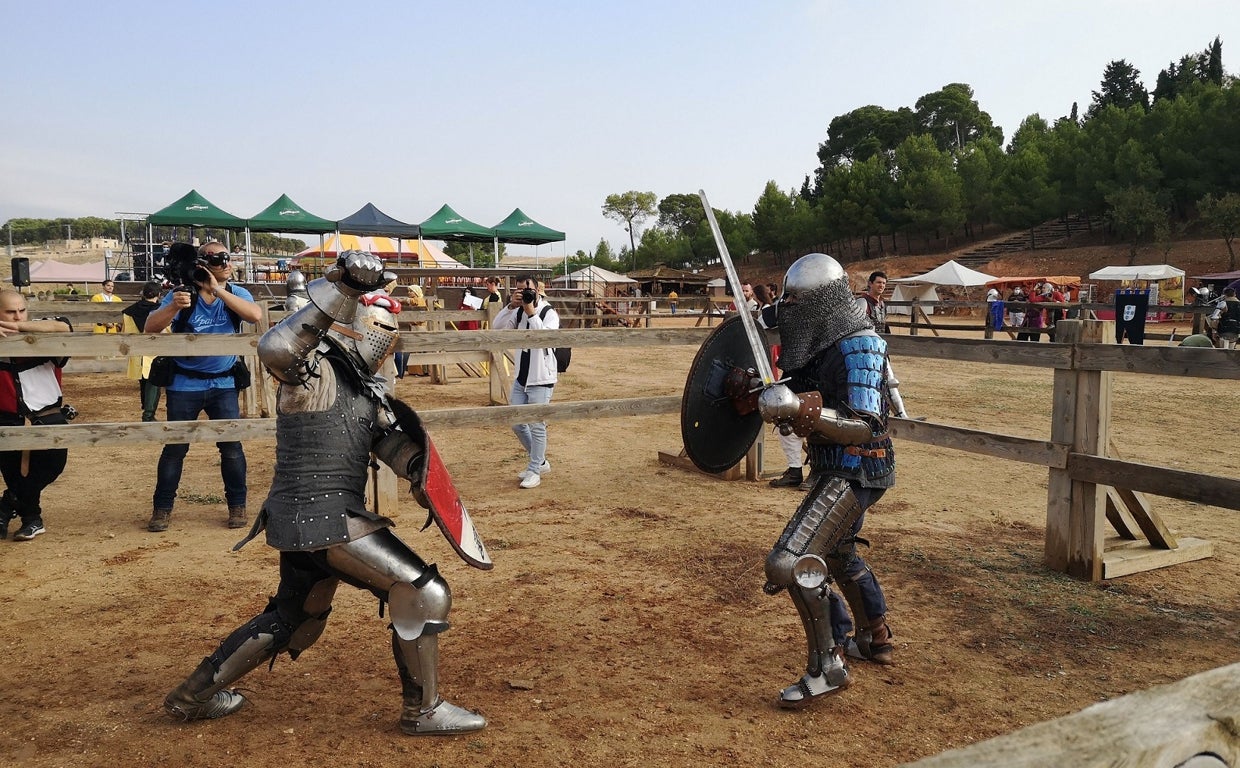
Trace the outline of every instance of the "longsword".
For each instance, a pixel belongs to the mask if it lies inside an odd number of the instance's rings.
[[[748,307],[743,305],[744,300],[741,281],[732,260],[713,211],[703,190],[698,191],[710,227],[715,240],[720,258],[724,265],[733,297],[738,309],[747,340],[755,358],[755,367],[764,389],[776,383],[770,363],[769,354],[760,334],[756,323]]]

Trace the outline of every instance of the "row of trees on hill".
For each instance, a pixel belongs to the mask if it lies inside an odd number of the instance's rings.
[[[752,253],[765,250],[783,259],[815,249],[845,252],[856,242],[860,258],[937,243],[946,249],[978,236],[989,223],[1030,231],[1043,221],[1080,215],[1088,222],[1105,220],[1110,232],[1132,244],[1130,264],[1139,243],[1157,237],[1165,241],[1194,220],[1225,239],[1236,267],[1232,241],[1240,227],[1240,88],[1223,71],[1221,42],[1217,37],[1205,51],[1184,56],[1159,73],[1155,90],[1147,92],[1136,69],[1124,60],[1110,62],[1083,118],[1074,102],[1069,114],[1049,122],[1036,113],[1024,119],[1005,148],[1003,132],[979,106],[969,85],[956,82],[895,111],[869,104],[833,119],[818,150],[819,165],[798,190],[785,191],[769,181],[750,213],[716,212],[731,253],[742,262]],[[612,263],[627,269],[660,263],[704,266],[716,256],[713,242],[697,195],[673,194],[659,200],[650,192],[629,192],[607,196],[602,214],[626,227],[631,242]],[[652,218],[656,221],[637,242],[635,231]],[[579,264],[598,255],[578,252]]]
[[[71,239],[110,238],[120,240],[122,235],[120,220],[97,217],[47,219],[31,218],[16,218],[8,220],[4,225],[6,239],[0,245],[40,245],[47,242]],[[302,240],[265,233],[250,233],[251,245],[255,253],[278,255],[288,255],[304,249],[307,245]],[[229,233],[211,229],[197,230],[191,235],[186,228],[154,227],[154,242],[175,241],[195,236],[201,239],[214,238],[224,242]],[[145,228],[139,225],[136,233],[132,221],[125,235],[131,239],[137,235],[145,238]]]

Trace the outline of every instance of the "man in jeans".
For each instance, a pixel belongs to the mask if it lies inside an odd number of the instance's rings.
[[[241,321],[253,323],[261,319],[261,309],[246,289],[231,285],[232,267],[227,249],[220,242],[209,242],[198,249],[197,262],[185,280],[188,288],[171,291],[148,317],[144,329],[146,333],[158,333],[171,326],[174,333],[229,334],[239,331]],[[195,421],[204,411],[210,419],[235,419],[240,417],[238,390],[233,373],[238,357],[230,355],[175,358],[176,368],[172,384],[167,387],[166,408],[168,421]],[[159,532],[167,530],[189,445],[185,442],[165,445],[158,463],[157,479],[148,531]],[[237,529],[246,525],[246,460],[240,441],[217,442],[221,460],[221,470],[229,512],[228,527]]]
[[[556,359],[552,348],[519,349],[515,357],[517,369],[509,399],[510,405],[545,404],[550,402],[558,375]],[[497,315],[493,325],[494,329],[515,329],[531,330],[559,328],[559,318],[554,308],[539,294],[537,281],[528,276],[519,276],[515,284],[508,305]],[[545,421],[513,425],[512,429],[528,454],[527,467],[518,475],[521,489],[530,489],[540,485],[542,475],[550,471],[551,465],[546,459],[547,433]]]

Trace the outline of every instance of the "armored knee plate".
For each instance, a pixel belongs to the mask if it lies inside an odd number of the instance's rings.
[[[451,605],[451,592],[446,582],[438,573],[434,565],[429,565],[423,576],[413,583],[402,582],[393,585],[389,591],[390,616],[393,628],[401,640],[413,640],[425,634],[437,634],[450,628],[447,618]]]
[[[769,595],[793,586],[812,589],[827,581],[830,573],[825,558],[836,551],[863,512],[862,508],[848,481],[842,478],[833,477],[816,485],[798,508],[766,560],[765,568],[767,580],[764,589]]]

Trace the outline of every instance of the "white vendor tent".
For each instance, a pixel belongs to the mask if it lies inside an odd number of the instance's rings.
[[[1090,280],[1119,282],[1124,288],[1149,288],[1149,304],[1154,305],[1160,303],[1183,304],[1185,300],[1184,293],[1184,283],[1185,271],[1166,264],[1155,265],[1111,266],[1097,270],[1088,276]],[[1100,296],[1098,300],[1106,301],[1110,297]]]
[[[591,265],[551,280],[552,284],[559,287],[581,288],[589,291],[600,296],[608,286],[637,284],[637,281],[628,277],[594,265]]]
[[[1161,280],[1185,277],[1185,271],[1166,264],[1157,265],[1121,266],[1112,266],[1106,267],[1089,274],[1089,279],[1103,281]]]
[[[935,302],[940,300],[935,286],[968,287],[980,286],[995,279],[993,276],[968,268],[950,259],[949,261],[921,275],[892,279],[888,282],[896,284],[893,290],[891,302]],[[911,314],[911,308],[906,306],[888,306],[888,312],[892,314]],[[933,307],[922,308],[929,314],[933,313]]]

